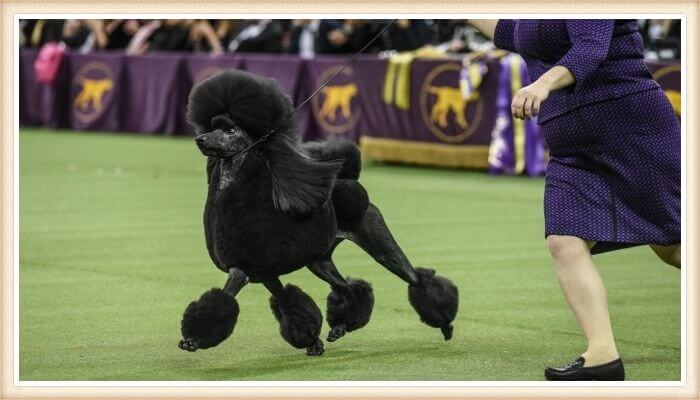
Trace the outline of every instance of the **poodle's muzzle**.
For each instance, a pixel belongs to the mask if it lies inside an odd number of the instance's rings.
[[[249,146],[252,142],[249,136],[245,131],[238,127],[234,127],[228,130],[216,129],[207,133],[196,136],[195,141],[201,152],[207,156],[225,159],[233,157]]]

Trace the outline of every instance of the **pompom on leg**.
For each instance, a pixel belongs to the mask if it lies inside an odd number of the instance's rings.
[[[294,347],[299,349],[303,348],[307,348],[307,355],[314,356],[324,354],[323,342],[319,338],[323,318],[320,310],[311,297],[302,291],[299,287],[289,284],[282,289],[276,292],[270,299],[270,307],[280,326],[280,334],[285,340]]]
[[[239,306],[234,296],[220,288],[214,288],[204,293],[198,300],[189,304],[184,313],[181,323],[181,331],[183,338],[179,343],[179,348],[189,351],[213,347],[221,343],[231,335],[235,326],[239,312]]]
[[[453,329],[452,322],[455,318],[458,310],[458,288],[449,280],[443,277],[436,275],[434,270],[423,268],[416,268],[418,279],[418,284],[409,286],[408,293],[410,303],[419,315],[422,322],[432,327],[440,328],[446,341],[452,338]]]
[[[327,340],[332,342],[345,335],[346,332],[350,332],[364,327],[369,321],[372,313],[374,302],[373,290],[370,284],[364,280],[358,279],[347,278],[347,285],[343,286],[333,287],[327,299],[327,320],[331,328]]]

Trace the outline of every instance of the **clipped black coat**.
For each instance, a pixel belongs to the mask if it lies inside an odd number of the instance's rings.
[[[326,253],[334,242],[338,229],[334,204],[330,200],[337,178],[356,180],[359,175],[360,163],[359,150],[354,143],[341,141],[302,144],[293,117],[293,104],[274,81],[238,70],[228,70],[211,77],[194,88],[189,99],[188,118],[200,135],[215,129],[211,121],[224,114],[242,128],[252,142],[271,132],[269,139],[233,160],[208,156],[207,169],[209,186],[204,215],[205,237],[210,256],[219,269],[226,272],[233,267],[241,268],[253,282],[264,280],[268,276],[277,276],[291,272],[304,266]],[[344,215],[351,215],[353,206],[341,206]],[[345,201],[354,203],[352,198],[340,195]]]

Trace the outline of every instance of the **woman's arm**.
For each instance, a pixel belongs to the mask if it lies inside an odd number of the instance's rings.
[[[211,25],[208,20],[202,20],[195,23],[190,30],[189,39],[194,43],[198,42],[200,39],[204,38],[207,42],[213,54],[223,54],[223,48],[221,42],[214,29]]]
[[[571,43],[569,51],[555,64],[567,68],[574,76],[576,86],[580,85],[592,75],[599,66],[607,57],[614,26],[614,20],[566,20],[566,27]]]
[[[571,47],[565,55],[549,70],[536,81],[530,85],[521,89],[514,97],[511,106],[513,116],[522,119],[527,119],[538,114],[541,102],[545,100],[551,91],[574,85],[574,90],[592,75],[602,62],[606,59],[614,26],[614,20],[570,20],[565,23],[571,43]]]
[[[546,72],[537,80],[533,83],[520,89],[513,98],[511,104],[511,110],[514,117],[521,119],[529,119],[534,116],[538,115],[541,103],[548,98],[550,92],[559,89],[569,86],[575,82],[574,76],[567,68],[558,65],[553,67]]]
[[[98,49],[102,49],[106,47],[108,43],[108,37],[105,31],[104,24],[104,20],[94,19],[83,20],[88,27],[95,38],[94,47]]]

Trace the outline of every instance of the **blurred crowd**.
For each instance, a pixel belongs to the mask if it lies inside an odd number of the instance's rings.
[[[20,46],[39,48],[48,42],[63,42],[67,47],[85,53],[100,50],[120,50],[130,54],[139,54],[151,51],[194,51],[218,54],[241,52],[285,53],[297,54],[305,58],[311,58],[318,54],[332,54],[353,53],[359,50],[375,36],[390,21],[386,20],[229,20],[164,19],[150,20],[137,19],[88,20],[71,20],[45,19],[45,20],[20,20]],[[408,51],[430,46],[441,52],[456,53],[488,50],[494,44],[462,20],[418,20],[400,19],[366,50],[367,53],[390,51]],[[638,20],[647,48],[647,56],[651,59],[680,59],[680,20]]]

